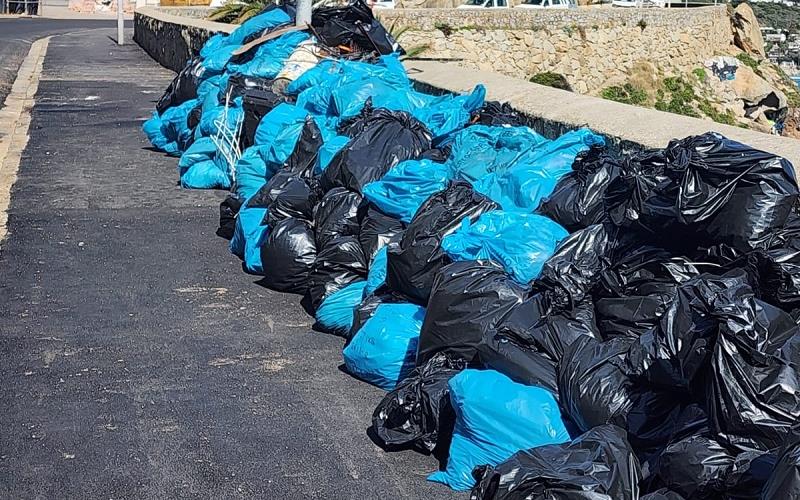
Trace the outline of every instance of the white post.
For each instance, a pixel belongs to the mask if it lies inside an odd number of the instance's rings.
[[[124,20],[123,16],[124,4],[124,0],[117,0],[117,23],[118,45],[123,45],[123,36]]]
[[[304,27],[311,24],[312,12],[312,0],[297,0],[296,7],[296,26],[300,27]]]

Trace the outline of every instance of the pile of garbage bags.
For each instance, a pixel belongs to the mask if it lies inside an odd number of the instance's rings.
[[[431,95],[416,91],[398,58],[402,50],[360,0],[348,6],[316,9],[310,28],[294,28],[292,6],[269,7],[228,35],[214,35],[172,83],[143,129],[155,147],[177,157],[182,186],[231,190],[221,207],[218,234],[230,240],[230,249],[266,288],[304,296],[314,311],[318,329],[343,337],[344,368],[352,375],[387,391],[372,415],[374,435],[387,450],[411,448],[438,458],[442,467],[429,478],[471,493],[472,499],[783,499],[800,497],[800,215],[794,167],[785,160],[712,133],[675,140],[661,150],[620,154],[588,128],[547,139],[525,125],[525,118],[505,105],[486,101],[482,86],[465,95]]]

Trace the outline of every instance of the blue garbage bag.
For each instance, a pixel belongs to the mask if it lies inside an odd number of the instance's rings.
[[[210,38],[199,53],[203,59],[203,66],[213,72],[221,73],[230,60],[233,52],[241,46],[246,38],[270,28],[289,22],[291,18],[282,10],[276,8],[257,15],[249,19],[229,35],[216,35]]]
[[[204,102],[208,95],[218,96],[220,89],[220,84],[222,79],[222,75],[212,75],[206,76],[204,75],[199,81],[197,89],[197,98],[202,102]]]
[[[274,145],[279,149],[286,150],[290,153],[294,147],[297,139],[308,114],[305,110],[288,103],[281,103],[264,116],[259,123],[254,136],[254,144],[259,145],[267,144]],[[290,134],[280,134],[290,127],[294,131]],[[278,138],[283,141],[279,143]],[[296,134],[293,129],[297,129]]]
[[[335,135],[331,137],[323,143],[322,147],[319,149],[317,159],[315,165],[315,172],[320,175],[327,167],[335,155],[349,143],[350,138],[346,136]]]
[[[316,311],[315,317],[319,324],[326,330],[330,332],[344,334],[350,331],[353,323],[355,309],[361,302],[365,287],[367,285],[366,281],[359,281],[350,284],[326,297]]]
[[[411,86],[405,71],[395,55],[382,56],[377,64],[371,64],[348,61],[340,61],[335,64],[319,64],[302,75],[297,83],[290,84],[287,90],[292,91],[300,91],[298,95],[296,105],[315,116],[340,117],[340,112],[344,112],[348,117],[357,114],[361,109],[367,97],[372,96],[383,99],[379,94],[383,92],[392,92],[396,89],[404,89],[410,93]],[[333,95],[338,95],[338,108]],[[342,92],[342,88],[348,88],[347,92]],[[380,106],[373,101],[376,108]]]
[[[259,46],[255,51],[254,57],[247,62],[242,64],[229,63],[227,67],[227,71],[232,74],[239,74],[252,77],[275,78],[283,67],[286,61],[299,44],[309,39],[309,34],[302,32],[290,32],[267,42]]]
[[[425,124],[431,131],[434,138],[442,136],[459,129],[469,122],[472,114],[483,106],[486,93],[485,87],[478,84],[470,94],[453,96],[447,95],[437,97],[432,100],[430,96],[416,92],[408,94],[413,103],[415,97],[422,101],[415,103],[415,108],[410,113]]]
[[[246,271],[253,274],[263,274],[260,249],[268,237],[268,226],[260,224],[267,212],[266,208],[251,207],[245,202],[240,209],[236,221],[235,231],[229,245],[231,252],[241,258]]]
[[[360,113],[368,99],[372,99],[373,108],[385,108],[390,110],[411,112],[415,109],[408,97],[410,87],[398,87],[375,77],[338,86],[332,93],[333,106],[333,114],[343,119],[355,116]]]
[[[373,258],[369,268],[367,280],[364,290],[364,297],[365,297],[373,293],[381,286],[385,283],[387,263],[387,247],[383,245],[377,252]]]
[[[385,303],[379,305],[373,314],[355,334],[352,340],[343,350],[343,356],[346,368],[353,375],[385,390],[390,391],[414,369],[419,335],[425,315],[425,308],[416,304],[404,303]]]
[[[527,127],[496,127],[481,125],[474,125],[452,135],[448,142],[452,142],[452,151],[446,163],[451,169],[453,178],[460,178],[473,183],[486,175],[497,171],[503,172],[512,167],[528,155],[534,149],[548,142],[547,139]]]
[[[506,210],[519,210],[532,213],[544,198],[551,194],[560,178],[571,171],[574,160],[578,153],[585,151],[594,145],[604,145],[603,138],[586,129],[580,129],[563,135],[555,140],[544,143],[529,151],[509,167],[489,174],[474,183],[475,189],[501,205]]]
[[[217,33],[210,37],[205,43],[201,49],[200,54],[201,58],[206,59],[212,56],[218,49],[227,44],[228,37],[229,35],[225,33]]]
[[[521,384],[494,370],[467,369],[452,377],[448,383],[451,403],[457,416],[446,470],[433,473],[427,479],[446,484],[456,490],[462,491],[472,488],[476,482],[471,473],[476,466],[487,464],[493,466],[505,460],[518,451],[545,445],[563,443],[570,439],[561,417],[559,408],[553,395],[548,391],[538,387]]]
[[[564,134],[558,138],[536,148],[526,160],[530,163],[543,165],[547,171],[560,177],[571,170],[576,156],[580,153],[588,150],[594,146],[605,146],[605,139],[587,128],[582,128]]]
[[[202,63],[206,69],[213,73],[222,73],[232,56],[234,51],[238,49],[240,45],[228,44],[222,45],[212,52],[207,52],[209,55],[203,59]]]
[[[326,59],[321,61],[316,65],[310,68],[304,72],[286,87],[285,92],[288,95],[298,95],[308,89],[317,87],[330,78],[337,78],[343,73],[343,62],[338,60],[330,59]]]
[[[263,117],[256,131],[255,145],[246,149],[236,164],[236,193],[242,198],[247,199],[254,195],[283,165],[290,155],[294,148],[302,130],[306,116],[305,112],[290,104],[282,103]]]
[[[236,176],[236,185],[235,190],[238,197],[243,199],[247,199],[255,195],[262,186],[276,173],[278,169],[272,162],[268,162],[268,158],[270,150],[270,146],[252,146],[245,149],[235,166]]]
[[[143,123],[142,129],[152,146],[161,151],[165,151],[168,141],[161,131],[162,123],[161,119],[157,111],[153,111],[150,118]]]
[[[446,165],[425,159],[421,160],[409,160],[401,162],[393,167],[380,179],[366,185],[363,189],[363,195],[384,213],[409,223],[421,205],[433,194],[445,189],[450,180],[450,170]]]
[[[441,245],[442,250],[454,261],[491,260],[500,265],[520,284],[526,284],[539,276],[545,261],[553,254],[558,243],[570,234],[560,224],[544,216],[517,212],[508,212],[500,210],[483,214],[472,224],[468,218],[464,219],[457,230],[443,238]]]
[[[247,38],[271,28],[291,22],[292,18],[281,8],[275,7],[260,13],[248,19],[235,30],[227,37],[226,43],[238,46],[243,44]]]
[[[153,146],[172,156],[180,156],[189,146],[193,140],[192,131],[188,125],[188,114],[199,105],[198,99],[191,99],[177,106],[170,107],[160,115],[154,112],[152,118],[143,124],[143,130]]]
[[[208,104],[216,100],[215,96],[209,93],[203,106],[201,118],[195,133],[195,137],[208,137],[217,135],[218,131],[217,121],[224,122],[231,131],[235,128],[237,121],[243,118],[244,112],[242,106],[242,98],[238,97],[230,101],[227,110],[224,104]]]
[[[231,181],[224,163],[220,167],[217,148],[210,137],[201,137],[194,142],[181,156],[178,164],[181,186],[185,188],[202,189],[210,189],[217,188],[226,189],[231,187]]]

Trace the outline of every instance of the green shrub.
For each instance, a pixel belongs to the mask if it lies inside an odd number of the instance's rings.
[[[445,37],[449,37],[454,31],[454,29],[448,24],[438,22],[434,24],[434,27],[443,33]]]
[[[692,108],[691,103],[696,100],[696,95],[690,84],[680,77],[667,77],[662,82],[666,92],[662,91],[658,93],[657,99],[654,107],[659,110],[692,117],[699,117],[698,113]],[[667,98],[667,91],[669,95]]]
[[[530,82],[569,91],[572,90],[565,77],[561,74],[553,72],[543,72],[537,74],[530,78]]]
[[[703,99],[698,105],[699,110],[705,115],[710,118],[715,122],[733,126],[737,124],[735,116],[730,110],[726,110],[725,113],[721,113],[713,107],[707,99]]]
[[[749,67],[758,75],[763,77],[759,68],[759,62],[748,53],[743,52],[736,55],[736,58],[743,64]]]
[[[606,88],[601,91],[601,96],[605,99],[627,104],[640,105],[645,103],[648,97],[646,92],[633,86],[629,83],[626,83],[621,86],[611,86]]]
[[[697,78],[700,82],[705,83],[708,79],[707,73],[706,72],[704,68],[695,68],[692,72]]]

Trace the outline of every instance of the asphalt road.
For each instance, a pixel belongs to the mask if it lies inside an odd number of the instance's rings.
[[[0,108],[8,94],[16,76],[19,67],[30,48],[31,43],[37,39],[46,36],[95,28],[99,28],[116,26],[115,21],[101,20],[68,20],[33,18],[6,18],[0,20]]]
[[[261,289],[227,250],[227,242],[214,235],[222,192],[181,190],[177,185],[176,160],[150,150],[140,128],[172,75],[155,64],[135,45],[115,46],[111,29],[52,38],[45,62],[27,146],[12,195],[8,236],[0,260],[0,498],[115,498],[157,499],[206,498],[324,499],[465,498],[424,479],[438,465],[433,458],[411,452],[385,453],[366,435],[373,409],[384,393],[342,372],[341,339],[313,331],[297,297]]]

